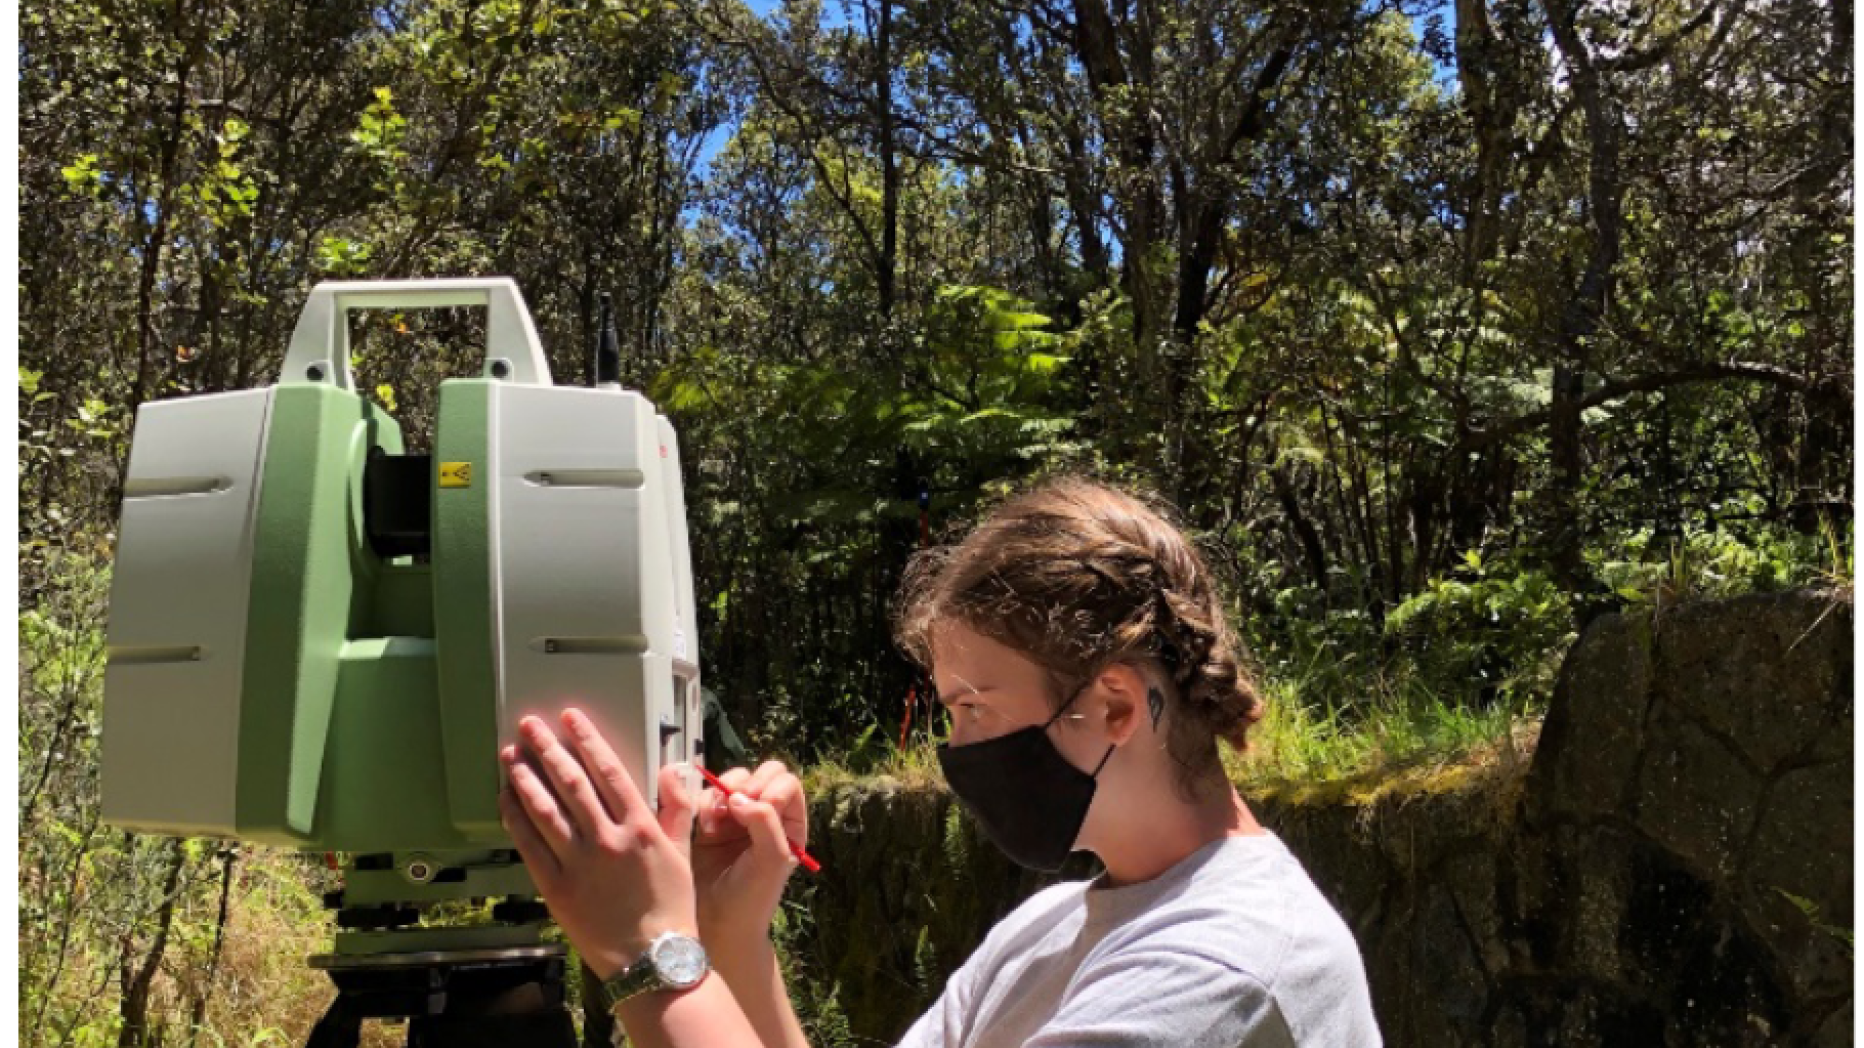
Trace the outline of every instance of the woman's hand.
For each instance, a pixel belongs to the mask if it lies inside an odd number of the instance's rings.
[[[807,810],[800,780],[781,763],[770,760],[753,772],[743,768],[730,769],[718,778],[736,794],[727,802],[712,788],[704,792],[693,845],[692,862],[702,940],[726,952],[765,942],[787,880],[797,864],[788,843],[807,844]]]
[[[644,953],[652,939],[665,932],[698,933],[690,851],[694,811],[676,766],[663,767],[659,776],[660,812],[651,810],[617,756],[586,716],[573,708],[562,713],[566,747],[541,719],[527,716],[520,724],[521,739],[543,777],[509,745],[501,753],[509,779],[499,798],[502,819],[552,915],[596,974],[605,980],[621,972]]]

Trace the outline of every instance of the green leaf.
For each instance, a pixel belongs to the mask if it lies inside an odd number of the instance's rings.
[[[1016,419],[1022,417],[1016,412],[1002,407],[991,407],[974,412],[958,419],[958,425],[968,425],[985,419],[1004,418]]]
[[[373,246],[334,236],[326,236],[320,240],[316,250],[316,259],[319,267],[334,274],[350,275],[362,272],[370,261],[373,253]]]
[[[101,173],[97,171],[96,166],[99,158],[97,154],[88,153],[80,156],[71,164],[60,169],[68,188],[75,193],[93,194],[101,185]]]

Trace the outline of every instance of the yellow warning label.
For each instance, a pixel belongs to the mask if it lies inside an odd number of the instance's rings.
[[[439,467],[439,487],[444,488],[466,488],[472,486],[472,463],[468,461],[442,461]]]

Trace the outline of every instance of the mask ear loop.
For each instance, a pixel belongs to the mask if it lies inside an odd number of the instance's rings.
[[[1084,685],[1070,697],[1043,726],[1044,731],[1057,720],[1064,717],[1064,711],[1087,689],[1088,685]],[[1097,778],[1100,772],[1104,767],[1117,747],[1115,744],[1110,744],[1099,763],[1091,774],[1090,778]],[[1084,719],[1086,714],[1066,714],[1067,719]]]
[[[1044,731],[1056,721],[1064,718],[1064,712],[1091,684],[1091,682],[1077,689],[1074,694],[1069,697],[1042,726]],[[1084,719],[1085,714],[1066,714],[1066,719]]]

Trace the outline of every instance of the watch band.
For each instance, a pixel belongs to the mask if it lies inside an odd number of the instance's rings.
[[[619,1004],[641,993],[658,987],[661,982],[648,954],[644,954],[622,972],[604,981],[600,987],[604,1010],[611,1011]]]

